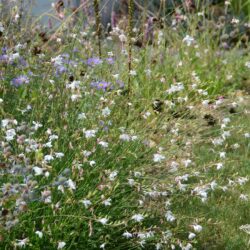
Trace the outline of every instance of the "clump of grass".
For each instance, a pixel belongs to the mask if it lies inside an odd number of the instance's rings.
[[[197,24],[204,20],[204,16],[188,16],[178,23],[173,16],[173,26],[165,26],[163,30],[155,29],[153,45],[137,48],[132,45],[132,1],[130,1],[128,35],[128,56],[114,39],[103,39],[102,57],[92,57],[95,52],[93,27],[86,27],[82,33],[78,26],[73,33],[63,29],[56,31],[56,39],[52,37],[41,51],[34,52],[33,47],[43,44],[38,35],[28,44],[26,33],[17,35],[15,23],[7,25],[3,22],[0,26],[2,33],[0,63],[1,68],[0,103],[1,126],[0,131],[0,175],[0,249],[42,249],[45,245],[49,249],[199,249],[248,249],[249,235],[240,229],[247,228],[249,205],[249,120],[249,97],[242,85],[242,80],[247,81],[250,65],[247,48],[234,47],[230,50],[224,50],[217,41],[212,42],[211,27],[204,26],[204,32],[197,31]],[[126,111],[127,98],[124,94],[127,81],[131,90],[129,118]],[[131,78],[130,70],[134,70],[138,73]],[[21,40],[14,41],[14,36]]]

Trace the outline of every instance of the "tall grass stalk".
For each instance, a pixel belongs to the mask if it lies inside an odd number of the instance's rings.
[[[232,0],[231,3],[233,10],[235,14],[240,14],[244,13],[249,21],[250,19],[250,0]]]
[[[95,12],[96,24],[96,32],[98,39],[98,45],[99,57],[101,58],[102,53],[101,46],[101,24],[100,19],[99,4],[99,0],[94,0],[94,8]]]
[[[131,94],[131,79],[132,61],[132,41],[133,17],[133,0],[129,0],[129,9],[128,26],[128,96],[132,95]]]

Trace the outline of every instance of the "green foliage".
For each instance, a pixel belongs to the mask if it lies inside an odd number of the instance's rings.
[[[0,135],[0,175],[0,249],[17,249],[24,245],[24,249],[132,249],[190,249],[191,245],[196,249],[248,249],[249,235],[239,228],[247,227],[248,221],[250,187],[249,182],[250,137],[249,108],[250,100],[247,86],[250,66],[249,44],[230,40],[230,49],[224,49],[221,45],[221,34],[227,33],[227,26],[209,22],[201,15],[189,15],[174,26],[165,25],[163,30],[155,23],[152,44],[148,42],[139,47],[130,44],[133,74],[128,75],[128,54],[123,50],[128,48],[128,41],[120,36],[126,34],[126,30],[119,30],[102,40],[102,61],[98,56],[98,47],[92,26],[86,27],[82,32],[81,27],[64,26],[47,39],[36,31],[23,28],[18,34],[16,22],[7,25],[3,22],[1,41],[2,52],[1,56],[0,111],[1,124]],[[130,42],[140,38],[142,34],[130,29]],[[126,90],[129,78],[131,82],[131,94],[128,101]],[[241,23],[232,25],[234,29],[240,27]],[[202,32],[197,28],[201,22]]]
[[[250,21],[250,1],[248,0],[232,0],[231,2],[233,9],[235,13],[235,14],[239,15],[240,14],[245,14]]]

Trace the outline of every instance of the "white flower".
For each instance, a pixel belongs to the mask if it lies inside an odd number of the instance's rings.
[[[182,246],[181,249],[184,250],[191,250],[193,248],[192,244],[188,243],[186,246]]]
[[[231,21],[232,24],[238,24],[239,23],[239,19],[233,18]]]
[[[86,114],[85,113],[81,113],[79,114],[78,115],[78,120],[81,120],[86,119]]]
[[[106,206],[110,206],[111,204],[111,198],[107,198],[109,199],[104,200],[102,203]]]
[[[85,199],[81,201],[80,200],[81,204],[82,202],[86,209],[87,208],[91,205],[92,205],[92,202],[89,200]]]
[[[223,163],[217,163],[216,165],[216,169],[219,170],[223,168]]]
[[[52,142],[50,141],[43,145],[43,147],[47,148],[45,147],[49,148],[52,148]]]
[[[137,74],[138,73],[134,70],[130,70],[129,74],[132,76],[136,76]]]
[[[47,204],[52,202],[52,200],[51,196],[47,196],[44,200],[45,203]]]
[[[63,247],[67,244],[64,242],[58,242],[58,248],[56,249],[60,249],[65,248]]]
[[[188,159],[187,160],[183,160],[183,163],[185,167],[191,166],[190,165],[192,162],[192,160]]]
[[[80,86],[81,82],[79,81],[74,81],[70,84],[68,84],[67,83],[66,88],[73,90],[78,89]]]
[[[27,238],[21,240],[17,240],[17,244],[16,242],[15,245],[22,248],[26,246],[26,245],[29,241],[29,239]]]
[[[176,219],[172,212],[170,210],[166,212],[165,216],[167,221],[170,222],[174,222]]]
[[[210,184],[211,189],[214,190],[217,186],[217,185],[216,181],[212,181]]]
[[[115,74],[113,75],[112,76],[117,80],[119,78],[119,74]]]
[[[201,225],[195,224],[193,226],[192,224],[194,231],[198,233],[202,231],[203,227]]]
[[[115,54],[111,51],[108,51],[107,54],[109,57],[113,57],[114,55]]]
[[[137,171],[135,173],[134,171],[134,176],[138,178],[142,176],[142,173]]]
[[[231,136],[231,135],[230,131],[225,131],[222,133],[222,137],[225,141],[226,138]]]
[[[33,166],[33,169],[35,173],[36,176],[42,175],[43,173],[43,169],[39,167],[35,166],[34,168]]]
[[[156,162],[160,162],[165,159],[165,156],[162,155],[157,153],[158,154],[154,154],[153,161]]]
[[[49,162],[55,159],[54,158],[54,157],[50,155],[46,155],[45,154],[44,159],[45,162]]]
[[[248,201],[248,195],[242,194],[238,197],[243,201]]]
[[[250,61],[247,61],[245,64],[246,67],[250,69]]]
[[[148,111],[144,114],[143,113],[143,118],[146,119],[152,114]]]
[[[73,102],[81,98],[83,96],[79,94],[74,94],[70,96],[72,97],[71,98],[72,102]]]
[[[108,148],[108,143],[103,141],[100,141],[98,144],[105,148]]]
[[[98,220],[101,224],[106,225],[108,221],[108,219],[106,218],[100,218],[102,219],[98,219]]]
[[[9,124],[10,120],[8,119],[3,119],[1,123],[3,128],[4,128]]]
[[[84,133],[86,138],[91,138],[96,136],[96,132],[98,131],[94,130],[85,130]]]
[[[43,126],[41,123],[33,121],[32,124],[34,125],[33,128],[35,131],[39,129],[39,128]]]
[[[64,193],[64,186],[63,185],[59,185],[57,189],[63,193]]]
[[[5,30],[4,29],[2,22],[0,22],[0,31],[1,33]]]
[[[12,141],[16,135],[15,129],[10,129],[6,131],[6,137],[5,137],[7,141]]]
[[[171,166],[170,170],[168,171],[172,172],[176,172],[178,170],[179,164],[177,162],[173,161],[172,161],[170,166]]]
[[[227,124],[232,120],[229,118],[225,118],[221,121],[225,124]]]
[[[208,196],[207,191],[208,188],[204,187],[197,187],[192,191],[194,192],[198,195],[199,195],[203,203],[204,202],[207,200],[207,194]]]
[[[19,58],[20,58],[20,54],[17,52],[18,53],[14,53],[10,55],[10,60],[15,60]]]
[[[100,245],[101,250],[102,249],[106,249],[105,248],[106,243],[104,243]]]
[[[131,140],[134,141],[138,139],[138,136],[134,135],[135,136],[131,136]]]
[[[126,134],[121,134],[119,138],[121,139],[119,140],[126,141],[130,141],[130,135]]]
[[[118,174],[118,171],[114,171],[110,173],[109,178],[112,182],[117,176]]]
[[[189,240],[193,240],[196,236],[196,234],[191,232],[190,231],[188,238]]]
[[[220,157],[221,158],[226,158],[226,152],[221,152],[219,153]]]
[[[60,159],[60,158],[64,157],[64,153],[60,152],[56,152],[58,153],[55,153],[55,157]]]
[[[144,218],[145,217],[141,214],[136,214],[132,216],[132,219],[136,221],[137,222],[141,222]]]
[[[134,179],[128,179],[128,182],[130,186],[133,186],[135,182]]]
[[[244,134],[245,138],[250,138],[250,133],[246,133]]]
[[[156,250],[158,250],[162,249],[162,244],[161,243],[157,243],[156,246]]]
[[[216,139],[212,140],[212,142],[215,146],[222,145],[224,141],[224,139],[220,138],[214,138]]]
[[[241,146],[237,143],[236,143],[232,145],[233,150],[234,149],[237,149]]]
[[[59,66],[63,65],[64,61],[63,57],[60,55],[59,55],[56,57],[51,59],[51,62],[54,63],[55,66]]]
[[[54,134],[53,134],[49,136],[49,141],[57,140],[59,138],[58,135]]]
[[[92,167],[97,163],[93,160],[89,161],[90,166]]]
[[[36,231],[35,234],[37,234],[39,238],[42,238],[43,237],[43,233],[40,231]]]
[[[102,114],[104,117],[108,117],[111,113],[111,110],[107,107],[102,110]]]
[[[184,44],[185,42],[187,46],[190,46],[195,43],[195,39],[192,37],[188,35],[187,34],[183,40]]]
[[[166,92],[169,94],[176,93],[174,92],[179,92],[183,90],[184,90],[184,86],[183,83],[180,82],[172,85],[171,86]]]
[[[126,42],[127,41],[127,37],[123,34],[119,35],[119,38],[122,43]]]
[[[248,234],[250,234],[250,224],[245,224],[247,225],[243,225],[238,229],[242,230]]]
[[[127,231],[123,233],[123,237],[128,238],[126,239],[131,238],[132,238],[133,235]]]
[[[76,186],[75,182],[73,182],[70,178],[67,182],[68,187],[73,190],[77,189],[76,188]]]
[[[247,181],[248,183],[249,178],[248,180],[248,177],[239,177],[238,179],[238,183],[241,185],[244,185]]]

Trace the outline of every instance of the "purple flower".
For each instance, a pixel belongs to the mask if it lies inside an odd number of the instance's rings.
[[[2,53],[5,54],[7,53],[8,49],[7,47],[3,47],[2,49]]]
[[[93,58],[91,58],[87,59],[86,63],[88,64],[86,65],[93,66],[97,65],[102,64],[103,61],[99,58],[95,57]]]
[[[29,66],[28,65],[26,61],[23,57],[20,57],[19,61],[19,65],[25,67]]]
[[[57,66],[56,69],[56,75],[58,76],[66,72],[67,72],[67,68],[63,65],[59,65],[61,66]]]
[[[4,64],[8,63],[9,59],[8,55],[0,55],[0,63],[4,63]]]
[[[114,64],[114,58],[110,57],[111,58],[106,58],[107,63],[110,64]]]
[[[125,87],[125,86],[124,82],[123,82],[119,80],[116,81],[116,82],[121,90],[122,89]]]
[[[93,82],[91,83],[91,87],[96,89],[99,90],[107,91],[108,90],[113,89],[112,83],[111,82],[99,81],[97,82]]]
[[[28,84],[30,80],[29,79],[26,75],[21,75],[17,77],[12,80],[11,83],[13,86],[18,87],[24,84]]]

